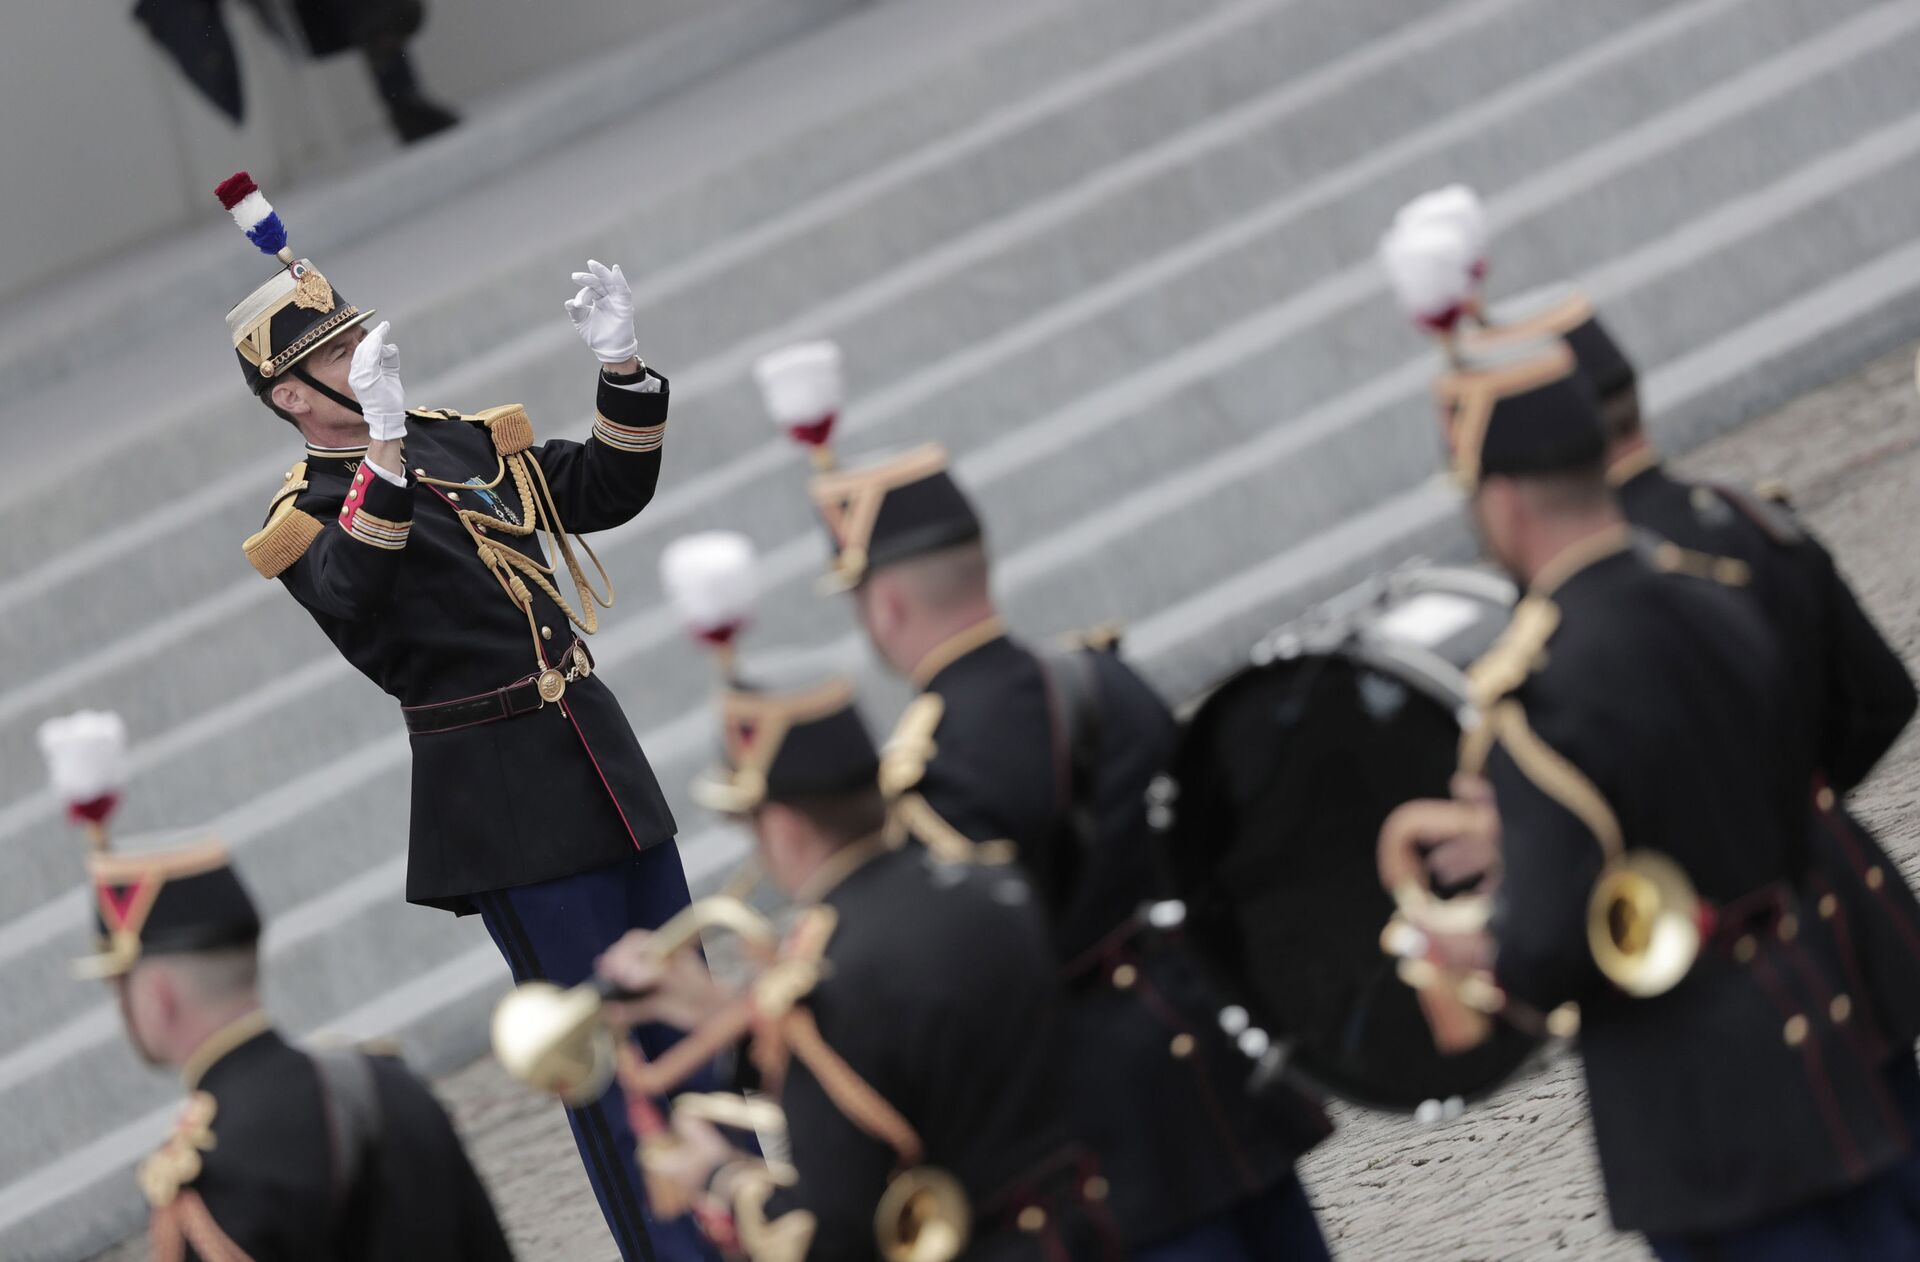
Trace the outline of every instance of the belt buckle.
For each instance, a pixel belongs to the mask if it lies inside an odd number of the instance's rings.
[[[569,677],[557,669],[549,667],[538,673],[535,681],[537,690],[543,704],[551,702],[558,702],[564,695]]]

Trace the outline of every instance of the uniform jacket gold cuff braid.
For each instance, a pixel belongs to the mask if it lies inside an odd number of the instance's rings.
[[[622,526],[647,506],[657,486],[662,451],[629,452],[590,435],[583,441],[541,438],[525,407],[510,405],[477,412],[412,409],[404,446],[405,486],[395,486],[363,467],[366,451],[312,448],[273,492],[268,523],[246,551],[256,568],[282,582],[346,659],[405,708],[484,696],[550,669],[574,675],[557,704],[474,729],[414,736],[408,898],[464,912],[474,892],[548,880],[612,863],[673,836],[672,816],[627,720],[602,678],[577,671],[576,631],[591,630],[610,595],[585,542],[568,537]],[[618,424],[638,429],[664,426],[670,398],[664,378],[655,392],[624,390],[596,374],[596,410]],[[551,808],[527,809],[527,787],[536,783]]]

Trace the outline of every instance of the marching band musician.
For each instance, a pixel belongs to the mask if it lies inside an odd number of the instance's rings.
[[[1920,904],[1879,841],[1848,811],[1844,800],[1886,752],[1915,712],[1916,690],[1899,656],[1878,631],[1829,554],[1780,500],[1721,483],[1683,481],[1665,469],[1643,425],[1636,371],[1583,295],[1573,293],[1467,339],[1468,346],[1518,337],[1558,336],[1566,341],[1595,394],[1607,442],[1607,475],[1625,519],[1685,549],[1740,560],[1750,576],[1749,586],[1788,655],[1797,706],[1795,729],[1808,741],[1803,760],[1815,770],[1808,787],[1811,815],[1810,849],[1818,891],[1845,908],[1843,925],[1863,975],[1861,985],[1893,1044],[1889,1071],[1910,1078],[1916,1073],[1914,1046],[1920,1035]],[[1902,1088],[1902,1099],[1920,1099],[1920,1093]]]
[[[1475,326],[1455,335],[1469,350],[1546,337],[1563,339],[1593,391],[1607,445],[1607,475],[1627,522],[1700,554],[1737,559],[1789,659],[1798,709],[1795,728],[1806,741],[1813,881],[1845,914],[1843,931],[1863,973],[1862,988],[1894,1045],[1890,1071],[1905,1076],[1916,1073],[1912,1049],[1920,1036],[1920,903],[1876,838],[1846,809],[1845,798],[1868,774],[1913,716],[1918,698],[1903,662],[1873,624],[1826,549],[1802,527],[1779,494],[1765,495],[1719,482],[1684,482],[1666,469],[1645,429],[1635,367],[1583,294],[1571,290],[1534,303],[1531,309],[1487,311],[1479,292],[1487,264],[1485,217],[1470,189],[1456,186],[1418,197],[1403,208],[1382,246],[1382,260],[1414,321],[1436,332],[1470,312]]]
[[[1067,1024],[1075,1124],[1102,1158],[1131,1257],[1161,1262],[1191,1259],[1321,1258],[1327,1250],[1292,1164],[1331,1131],[1319,1106],[1286,1087],[1255,1096],[1246,1089],[1251,1065],[1217,1024],[1220,1003],[1191,956],[1140,912],[1156,895],[1144,790],[1170,753],[1173,722],[1162,700],[1108,645],[1044,654],[1011,638],[994,605],[981,522],[935,444],[887,459],[817,475],[809,490],[832,536],[831,588],[851,592],[859,618],[882,661],[922,690],[901,720],[895,739],[924,739],[932,755],[895,786],[920,832],[950,850],[1011,847],[1049,914],[1055,953],[1069,993]]]
[[[775,1037],[756,1037],[752,1062],[785,1112],[794,1179],[776,1188],[764,1163],[731,1149],[709,1123],[675,1115],[676,1143],[663,1163],[649,1152],[648,1170],[723,1208],[741,1248],[757,1262],[880,1258],[883,1220],[902,1220],[900,1210],[882,1211],[894,1189],[913,1183],[958,1186],[947,1213],[959,1214],[966,1259],[1118,1259],[1120,1246],[1105,1214],[1106,1183],[1087,1154],[1068,1140],[1057,1035],[1059,1000],[1043,923],[1025,880],[1009,868],[945,862],[891,834],[878,757],[845,680],[796,691],[764,691],[733,683],[720,699],[725,763],[694,786],[697,799],[751,827],[758,864],[773,884],[804,908],[783,956],[818,961],[814,982],[777,1021]],[[637,998],[614,1008],[626,1021],[667,1021],[691,1030],[721,1011],[732,998],[686,956],[657,957],[648,932],[634,930],[600,961],[601,974]]]
[[[1798,883],[1807,855],[1793,742],[1779,739],[1794,720],[1786,659],[1756,607],[1722,582],[1740,575],[1692,576],[1707,560],[1636,542],[1606,486],[1601,425],[1593,395],[1564,342],[1517,342],[1462,363],[1440,385],[1454,464],[1487,551],[1526,588],[1507,634],[1470,672],[1480,719],[1462,741],[1463,777],[1455,792],[1471,808],[1418,840],[1497,854],[1493,919],[1484,935],[1431,935],[1434,954],[1456,965],[1486,962],[1510,1004],[1545,1012],[1575,1001],[1600,1164],[1615,1225],[1644,1233],[1663,1262],[1725,1257],[1748,1259],[1906,1257],[1920,1253],[1919,1172],[1895,1089],[1880,1073],[1887,1045],[1868,1004],[1857,1004],[1831,911]],[[1641,899],[1669,871],[1649,926],[1602,894],[1625,891]],[[1657,955],[1629,947],[1645,928],[1658,943],[1694,942],[1698,951]]]
[[[378,1262],[505,1262],[512,1256],[493,1207],[450,1122],[430,1091],[396,1059],[345,1047],[307,1054],[278,1035],[258,996],[261,916],[218,840],[125,854],[111,852],[107,825],[127,781],[126,726],[115,713],[83,712],[45,722],[37,733],[54,787],[92,836],[87,863],[97,950],[75,963],[78,976],[110,982],[131,1047],[148,1064],[178,1069],[189,1096],[167,1141],[138,1167],[138,1182],[150,1206],[149,1237],[155,1262],[305,1262],[349,1258]]]
[[[220,200],[279,270],[227,314],[232,343],[249,389],[305,439],[306,451],[273,494],[264,525],[244,545],[259,574],[280,581],[351,664],[398,701],[411,742],[412,804],[406,890],[409,902],[482,918],[515,978],[575,983],[590,975],[593,958],[628,928],[658,925],[690,901],[667,804],[620,705],[595,671],[585,640],[613,595],[597,591],[576,554],[572,532],[612,529],[647,506],[658,482],[668,400],[667,382],[638,359],[631,291],[620,270],[590,261],[566,310],[598,361],[596,421],[586,442],[537,441],[525,410],[515,405],[473,414],[408,409],[387,323],[377,325],[286,244],[286,228],[244,172],[219,186]],[[568,1112],[577,1146],[610,1231],[626,1262],[711,1256],[690,1226],[652,1223],[635,1169],[627,1111],[616,1087],[600,1102]],[[641,1031],[657,1053],[665,1033]]]

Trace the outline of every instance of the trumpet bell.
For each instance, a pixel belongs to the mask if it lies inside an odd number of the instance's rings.
[[[600,1019],[600,998],[588,987],[565,990],[549,983],[536,981],[519,985],[496,1006],[491,1025],[491,1041],[497,1059],[511,1076],[536,1089],[554,1094],[573,1107],[593,1102],[605,1092],[615,1070],[615,1049],[612,1036]]]
[[[1661,853],[1644,850],[1630,852],[1609,861],[1596,882],[1589,901],[1587,926],[1590,950],[1602,974],[1623,991],[1639,999],[1662,995],[1677,985],[1691,969],[1701,950],[1701,901],[1680,865]]]
[[[967,1195],[955,1176],[937,1167],[921,1166],[904,1171],[889,1183],[877,1207],[874,1223],[881,1256],[888,1262],[952,1262],[966,1247],[970,1236],[971,1214]]]

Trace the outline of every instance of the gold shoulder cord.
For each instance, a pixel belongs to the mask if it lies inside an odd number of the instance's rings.
[[[541,647],[542,641],[527,583],[531,581],[563,610],[569,621],[588,635],[598,631],[597,606],[610,609],[615,599],[609,574],[585,539],[577,540],[598,573],[603,597],[585,574],[571,547],[575,538],[565,530],[541,466],[526,453],[531,434],[523,411],[512,409],[484,418],[499,453],[495,476],[484,484],[459,483],[415,473],[422,484],[454,490],[494,490],[511,473],[521,501],[522,523],[514,523],[475,509],[455,506],[456,514],[476,546],[476,552],[512,601],[526,614],[543,698],[558,701],[568,679],[550,666]],[[540,531],[543,511],[548,525],[545,533],[562,558],[571,577],[579,605],[578,612],[553,584],[555,568],[490,540],[484,532],[495,531],[522,538]]]

